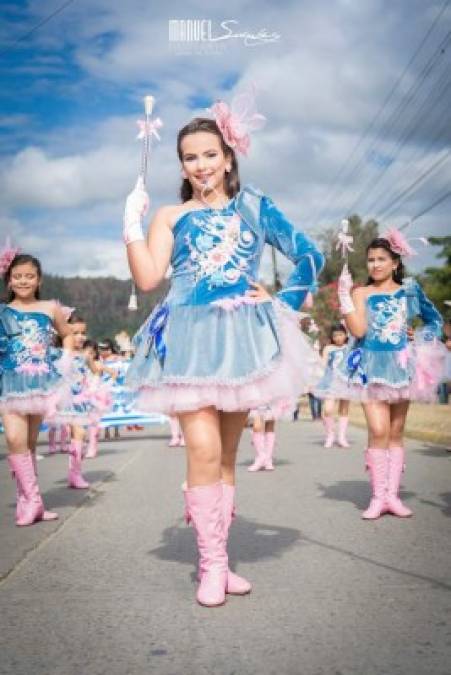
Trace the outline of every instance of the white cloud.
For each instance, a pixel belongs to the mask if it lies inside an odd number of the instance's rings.
[[[442,3],[411,2],[407,16],[401,6],[376,0],[366,4],[340,0],[326,4],[309,2],[284,3],[284,9],[264,2],[211,3],[207,9],[199,2],[161,6],[141,0],[131,0],[128,4],[91,0],[88,16],[76,3],[32,37],[36,44],[62,53],[66,46],[76,44],[75,59],[83,74],[80,81],[35,80],[41,92],[56,87],[64,98],[82,97],[85,85],[120,91],[127,100],[136,102],[137,117],[141,111],[141,95],[153,87],[157,100],[156,113],[164,119],[161,144],[156,145],[151,163],[150,182],[153,207],[177,200],[179,169],[175,149],[176,131],[196,113],[189,106],[190,96],[223,96],[222,81],[239,72],[241,84],[254,80],[258,89],[258,107],[268,118],[267,128],[254,136],[251,157],[241,163],[243,183],[250,182],[269,193],[295,223],[313,233],[322,225],[338,222],[363,188],[368,185],[356,207],[363,215],[380,192],[379,208],[412,182],[433,160],[442,147],[449,147],[449,139],[423,153],[435,121],[432,113],[429,127],[424,126],[377,186],[378,168],[365,160],[350,180],[343,176],[330,203],[327,198],[337,172],[377,110]],[[9,223],[19,223],[25,243],[42,239],[41,251],[55,269],[87,274],[91,268],[100,273],[126,274],[113,240],[121,219],[123,199],[136,178],[140,151],[139,143],[134,143],[135,117],[117,115],[113,109],[108,117],[94,124],[87,120],[47,130],[39,136],[39,144],[25,145],[19,152],[4,159],[0,167],[0,192],[3,208],[9,208]],[[167,19],[206,16],[215,20],[235,18],[247,29],[267,28],[282,33],[281,44],[248,49],[236,42],[226,46],[222,57],[191,55],[183,58],[170,52],[167,37]],[[428,203],[449,183],[449,173],[443,170],[395,214],[396,223]],[[428,233],[444,227],[447,205],[411,228],[426,227]],[[58,56],[36,59],[32,67],[52,68],[64,65]],[[390,155],[394,148],[391,137],[377,139],[377,151]],[[37,18],[48,15],[50,4],[45,1],[32,6]],[[64,262],[50,251],[56,239],[61,250],[70,252]],[[17,114],[9,123],[15,130],[27,122]],[[405,121],[401,117],[391,129],[394,136]],[[84,246],[91,253],[88,265],[82,253]],[[37,211],[23,215],[23,208]]]

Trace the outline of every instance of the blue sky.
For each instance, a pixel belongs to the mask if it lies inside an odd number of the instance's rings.
[[[219,97],[227,100],[251,81],[257,86],[259,110],[268,118],[266,128],[255,134],[251,155],[240,163],[242,181],[257,185],[276,201],[296,225],[315,236],[324,226],[337,224],[351,209],[366,217],[381,215],[394,200],[395,206],[382,223],[400,225],[434,201],[450,185],[451,169],[446,154],[450,150],[451,128],[448,121],[451,99],[451,86],[447,86],[451,46],[436,58],[427,76],[421,75],[450,28],[451,12],[448,6],[412,62],[381,117],[344,168],[340,169],[414,54],[444,4],[443,0],[398,2],[383,0],[302,0],[277,5],[263,1],[217,3],[185,2],[154,3],[142,0],[114,3],[109,0],[75,0],[25,39],[19,39],[63,5],[62,0],[5,1],[1,4],[0,47],[0,237],[9,233],[18,244],[40,256],[47,271],[65,275],[128,275],[120,237],[123,200],[135,181],[141,149],[136,139],[136,119],[141,115],[143,95],[150,93],[156,97],[156,112],[163,120],[162,141],[153,148],[149,185],[153,206],[176,202],[180,172],[174,146],[177,130]],[[229,21],[235,35],[217,42],[172,44],[167,37],[170,19],[206,19],[216,37],[226,34],[220,22]],[[408,228],[410,236],[449,233],[450,199]],[[278,39],[245,45],[241,32],[256,34],[261,30],[279,35]],[[434,262],[434,251],[428,248],[414,260],[413,270]],[[408,190],[434,163],[438,166],[427,179]],[[410,104],[402,106],[410,89],[413,93]]]

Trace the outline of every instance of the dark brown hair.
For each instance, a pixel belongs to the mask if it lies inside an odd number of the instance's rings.
[[[240,191],[240,185],[238,165],[236,155],[233,149],[225,143],[222,133],[214,120],[206,118],[197,117],[192,120],[179,131],[177,138],[177,152],[181,163],[183,159],[181,145],[182,141],[185,136],[199,132],[206,132],[211,133],[219,138],[222,150],[225,156],[231,160],[231,171],[225,174],[225,191],[229,198],[233,197]],[[188,179],[183,179],[180,190],[181,202],[185,202],[192,198],[193,194],[192,187]]]
[[[341,332],[345,334],[346,336],[346,341],[348,341],[348,336],[347,331],[344,325],[340,323],[336,323],[331,326],[329,333],[330,342],[332,343],[333,341],[333,334],[337,332]]]
[[[83,324],[87,325],[87,323],[85,319],[79,314],[75,311],[69,316],[68,323],[71,324],[83,323]]]
[[[387,239],[380,237],[376,237],[367,247],[367,255],[370,250],[379,248],[383,249],[389,253],[391,257],[394,261],[398,262],[397,268],[393,271],[392,276],[393,280],[398,284],[402,284],[405,274],[405,269],[400,255],[391,249],[389,241]],[[369,276],[366,285],[370,285],[374,280]]]
[[[35,268],[40,281],[42,278],[42,267],[40,261],[32,255],[26,254],[17,254],[13,259],[3,276],[4,282],[6,286],[9,284],[13,269],[18,266],[29,263]],[[13,291],[8,289],[7,300],[7,304],[13,301],[15,297],[15,293]],[[35,299],[40,300],[40,290],[38,286],[35,293]]]

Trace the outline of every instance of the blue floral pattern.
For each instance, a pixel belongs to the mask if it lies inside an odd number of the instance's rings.
[[[191,233],[187,234],[185,240],[189,250],[189,258],[196,282],[208,277],[208,287],[210,288],[236,284],[240,277],[248,272],[250,260],[255,254],[255,244],[256,236],[250,229],[244,226],[238,214],[233,214],[210,215],[207,220],[197,217],[192,217],[193,223],[202,231],[193,238]]]
[[[390,296],[381,296],[373,305],[369,305],[369,312],[370,314],[368,322],[369,326],[368,334],[368,338],[379,342],[383,344],[399,345],[406,337],[407,313],[407,302],[404,294],[400,295],[395,294]]]

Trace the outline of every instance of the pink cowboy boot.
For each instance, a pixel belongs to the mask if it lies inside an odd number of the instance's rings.
[[[234,498],[235,492],[235,487],[222,482],[223,494],[223,504],[224,530],[225,538],[227,543],[229,530],[232,521],[235,516]],[[251,589],[251,584],[245,579],[234,573],[228,567],[227,576],[226,593],[230,594],[241,595],[249,593]],[[185,520],[188,526],[191,521],[191,517],[188,504],[186,497],[187,487],[185,482],[182,487],[185,500]],[[200,581],[204,571],[201,566],[201,561],[200,561],[198,573],[198,580]]]
[[[348,416],[339,416],[338,421],[338,427],[337,442],[340,447],[345,448],[349,448],[350,446],[346,436],[347,429],[349,420]]]
[[[324,444],[324,448],[332,448],[334,444],[335,440],[335,433],[334,428],[335,424],[334,422],[334,418],[329,416],[323,416],[323,422],[326,432],[326,438]]]
[[[87,459],[91,459],[97,457],[98,447],[98,430],[96,425],[91,425],[88,429],[88,446],[87,451],[85,457]]]
[[[386,501],[387,470],[388,464],[387,450],[383,449],[368,448],[366,455],[366,463],[370,474],[370,478],[372,486],[372,498],[368,507],[362,514],[362,519],[377,519],[383,514],[387,512]]]
[[[265,432],[253,432],[253,443],[256,454],[256,456],[253,464],[247,468],[249,472],[255,472],[263,469],[266,462],[265,439]]]
[[[44,509],[42,520],[45,521],[50,521],[55,520],[59,518],[58,513],[52,511],[48,511]],[[37,480],[38,474],[36,454],[35,452],[31,451],[32,460],[34,472]]]
[[[196,598],[199,604],[210,607],[224,604],[227,580],[228,560],[226,550],[226,539],[224,533],[223,498],[223,491],[222,482],[211,485],[191,487],[186,489],[185,496],[188,512],[197,534],[197,543],[199,554],[199,567],[202,571]]]
[[[16,522],[17,526],[27,526],[43,519],[44,512],[44,508],[37,481],[30,451],[18,454],[9,454],[8,459],[11,472],[16,479],[18,500],[16,510]]]
[[[69,487],[77,489],[85,489],[89,488],[89,484],[83,477],[81,473],[82,457],[82,441],[77,440],[73,440],[70,449],[69,460],[68,483]]]
[[[274,470],[273,459],[275,444],[276,435],[275,432],[265,432],[265,460],[264,469],[270,471]]]
[[[404,460],[405,452],[403,447],[395,447],[388,450],[388,476],[386,502],[388,512],[399,517],[408,517],[412,516],[412,511],[405,506],[399,497],[399,490],[401,477],[404,467]]]

